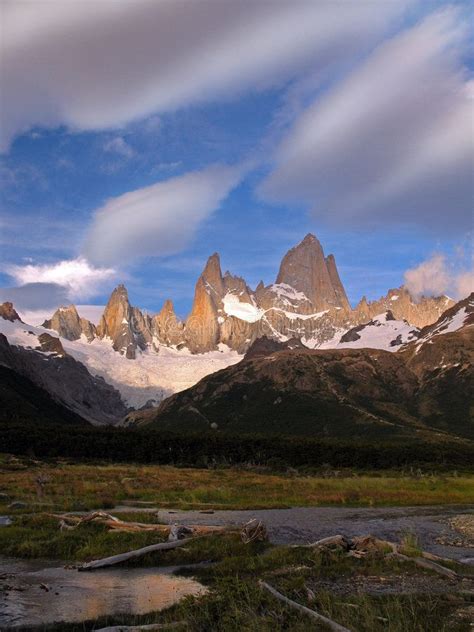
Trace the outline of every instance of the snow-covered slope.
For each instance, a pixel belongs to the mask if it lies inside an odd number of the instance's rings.
[[[322,349],[337,348],[367,348],[382,349],[394,352],[398,350],[402,345],[417,339],[419,335],[419,329],[402,320],[396,320],[390,312],[386,312],[377,316],[369,322],[350,329],[344,333],[339,332],[336,337],[329,341],[320,345],[318,348]]]
[[[115,351],[109,338],[96,338],[90,343],[83,335],[79,340],[71,341],[60,337],[61,343],[68,354],[85,365],[91,374],[100,376],[119,390],[125,403],[135,408],[143,407],[147,402],[157,403],[172,394],[189,388],[207,375],[239,362],[243,356],[221,343],[217,350],[193,355],[186,347],[179,350],[175,347],[161,344],[155,337],[144,351],[137,350],[136,359],[128,359]],[[366,348],[383,349],[395,352],[408,343],[419,340],[419,344],[429,343],[434,336],[455,331],[474,319],[474,303],[472,295],[444,313],[436,323],[420,330],[403,320],[396,320],[390,312],[378,315],[369,322],[349,329],[338,329],[332,339],[321,344],[318,339],[301,337],[302,342],[309,348],[329,349],[334,348]],[[57,332],[38,326],[33,326],[17,321],[11,322],[0,317],[0,332],[5,334],[10,344],[34,349],[39,346],[38,336],[46,332],[58,338]],[[266,322],[268,314],[279,311],[275,308],[264,310],[252,303],[242,303],[233,293],[228,293],[223,300],[225,312],[251,322],[260,319]],[[288,313],[304,322],[308,319],[316,320],[324,318],[325,311],[315,314],[300,314]],[[275,338],[282,340],[290,338],[274,330],[268,321],[268,327]]]
[[[240,361],[242,356],[222,345],[219,350],[193,356],[187,349],[179,350],[159,345],[157,351],[149,350],[138,353],[136,359],[132,361],[115,352],[109,339],[100,340],[96,339],[89,344],[84,336],[80,340],[72,341],[60,338],[66,352],[86,366],[91,374],[101,376],[109,383],[119,390],[126,404],[135,408],[143,406],[150,400],[158,402],[173,393],[189,388],[205,376]],[[41,333],[48,332],[58,338],[57,332],[40,327],[34,327],[18,321],[10,322],[0,318],[0,332],[6,336],[10,344],[34,349],[39,346],[38,337]]]

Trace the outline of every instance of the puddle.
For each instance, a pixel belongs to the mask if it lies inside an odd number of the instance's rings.
[[[10,629],[19,626],[33,626],[56,622],[80,622],[105,615],[126,614],[143,614],[169,607],[186,596],[203,594],[207,591],[200,583],[190,578],[177,577],[172,574],[173,568],[126,568],[106,569],[85,573],[72,569],[65,569],[55,563],[35,560],[23,560],[0,558],[0,585],[5,589],[0,592],[0,629]]]

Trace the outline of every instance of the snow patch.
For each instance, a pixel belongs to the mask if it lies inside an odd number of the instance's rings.
[[[253,323],[261,319],[265,312],[254,304],[240,301],[238,296],[232,293],[227,293],[223,299],[224,310],[227,315],[236,317],[246,322]]]
[[[280,298],[289,299],[292,301],[307,301],[309,300],[306,295],[302,292],[298,291],[290,285],[283,283],[278,284],[274,284],[269,288]]]
[[[416,339],[417,337],[418,329],[403,320],[387,320],[387,313],[378,315],[368,324],[357,331],[358,339],[350,342],[340,342],[342,335],[339,331],[331,340],[321,344],[318,348],[322,349],[339,348],[366,348],[381,349],[393,352],[399,351],[401,345]]]
[[[101,376],[110,384],[119,390],[126,404],[138,409],[150,400],[158,402],[176,392],[187,389],[209,374],[239,362],[243,357],[231,349],[221,343],[218,350],[202,354],[193,354],[187,349],[180,350],[156,344],[157,351],[150,349],[138,353],[134,360],[128,359],[114,350],[110,339],[95,339],[90,343],[83,337],[76,341],[70,341],[60,337],[55,331],[50,333],[59,338],[66,352],[86,366],[91,374]],[[39,345],[38,336],[48,330],[16,321],[12,323],[0,317],[0,332],[6,336],[10,344],[32,349]]]

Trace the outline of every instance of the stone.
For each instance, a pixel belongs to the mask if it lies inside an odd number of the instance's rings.
[[[184,324],[177,318],[172,301],[168,299],[165,302],[160,312],[153,317],[152,328],[153,333],[161,344],[172,346],[177,346],[184,341]]]
[[[84,334],[89,342],[94,339],[96,332],[95,326],[86,319],[80,317],[75,306],[74,304],[59,307],[53,315],[51,319],[44,321],[42,326],[47,329],[51,329],[57,331],[61,337],[71,341],[78,340]]]
[[[334,287],[322,247],[318,239],[313,234],[308,234],[301,243],[289,250],[282,260],[276,283],[287,285],[304,294],[312,304],[316,312],[332,307],[345,307],[344,297],[347,302],[336,268],[334,256],[331,260],[332,276],[339,281],[338,296]]]
[[[22,322],[12,303],[10,302],[5,302],[0,305],[0,317],[11,322],[18,321]]]

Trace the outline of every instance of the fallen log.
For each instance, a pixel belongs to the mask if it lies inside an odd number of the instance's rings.
[[[75,529],[84,524],[92,522],[98,523],[108,527],[112,530],[131,532],[151,531],[161,533],[167,536],[179,530],[186,530],[191,532],[196,535],[237,531],[237,527],[225,527],[214,525],[190,525],[183,527],[176,525],[169,525],[153,523],[127,522],[104,512],[94,512],[84,516],[80,516],[73,514],[46,514],[49,516],[58,519],[61,530],[70,530]]]
[[[429,560],[422,557],[412,557],[396,552],[391,555],[396,559],[403,561],[410,561],[422,568],[426,569],[431,570],[450,579],[460,579],[461,577],[458,573],[439,564],[435,562]]]
[[[95,632],[139,632],[143,631],[166,630],[184,626],[187,623],[184,621],[180,621],[178,622],[162,623],[152,624],[148,624],[136,626],[118,625],[120,626],[111,626],[104,628],[97,629]]]
[[[200,538],[216,535],[216,531],[212,531],[199,534],[191,537],[153,544],[145,547],[120,554],[85,563],[82,566],[78,567],[78,571],[87,571],[116,565],[129,560],[138,558],[155,551],[168,550],[184,546]],[[224,527],[222,532],[228,532]]]
[[[306,544],[301,544],[291,545],[292,548],[308,548],[327,547],[331,547],[333,546],[342,548],[345,550],[349,550],[351,543],[345,536],[341,535],[335,535],[333,536],[326,537],[312,543]]]
[[[315,611],[292,600],[282,594],[266,582],[260,580],[259,585],[270,593],[274,597],[289,606],[324,624],[334,632],[351,632],[349,629],[320,614]]]
[[[88,562],[79,567],[78,566],[78,571],[88,571],[111,566],[127,561],[141,557],[149,553],[162,550],[168,550],[183,546],[195,540],[199,537],[205,537],[203,536],[198,536],[196,537],[168,542],[164,542],[151,545],[124,553]]]

